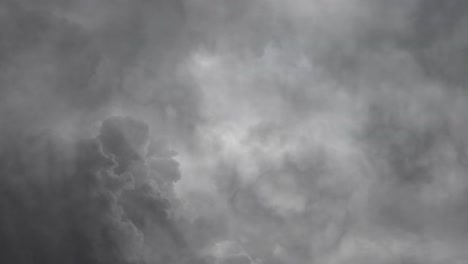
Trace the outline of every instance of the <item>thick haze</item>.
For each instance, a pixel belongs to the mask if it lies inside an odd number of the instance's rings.
[[[468,86],[468,2],[464,0],[82,0],[2,0],[0,6],[0,263],[141,264],[171,263],[232,264],[417,264],[468,263]]]

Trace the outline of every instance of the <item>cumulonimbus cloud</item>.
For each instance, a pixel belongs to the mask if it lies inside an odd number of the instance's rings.
[[[301,0],[284,1],[276,0],[97,1],[11,0],[0,3],[0,171],[1,204],[0,211],[0,262],[11,263],[235,263],[464,263],[468,258],[464,250],[466,223],[466,88],[465,52],[467,8],[465,1]]]

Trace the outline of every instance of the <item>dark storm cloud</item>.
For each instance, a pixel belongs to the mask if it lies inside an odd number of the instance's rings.
[[[184,263],[183,258],[191,256],[182,236],[177,230],[169,215],[171,209],[168,201],[158,189],[150,170],[144,164],[144,157],[136,155],[140,146],[148,140],[147,125],[128,118],[113,118],[103,122],[99,138],[82,140],[70,146],[47,135],[22,138],[20,142],[13,142],[2,151],[2,192],[1,221],[2,231],[0,260],[6,263],[148,263]],[[108,142],[112,137],[115,148],[109,149]],[[21,145],[27,143],[26,149],[21,149]],[[157,167],[164,169],[164,163]]]
[[[11,119],[30,127],[49,127],[64,123],[84,122],[84,127],[111,112],[124,112],[142,115],[152,123],[163,123],[167,130],[158,132],[169,134],[190,134],[199,120],[198,113],[197,91],[177,68],[189,47],[193,44],[186,29],[186,17],[183,4],[178,1],[163,1],[69,1],[65,2],[49,1],[3,1],[1,15],[2,25],[0,49],[1,57],[1,78],[2,82],[1,95],[2,104],[1,111]],[[10,122],[1,127],[10,127],[15,122]],[[78,119],[72,122],[65,121],[73,118]]]
[[[176,226],[176,221],[168,214],[174,214],[170,200],[175,201],[172,185],[180,176],[173,152],[161,143],[171,130],[187,130],[187,134],[197,117],[196,92],[176,78],[177,65],[187,45],[181,37],[184,31],[184,10],[180,2],[166,1],[3,1],[0,5],[0,98],[1,148],[0,155],[1,185],[0,227],[0,262],[9,263],[187,263],[197,263],[197,258],[186,245],[185,239]],[[106,118],[112,112],[140,115],[150,123],[167,127],[153,132],[157,134],[155,143],[148,124],[129,118]],[[104,120],[99,128],[96,123]],[[168,120],[168,112],[174,120]]]
[[[92,1],[14,0],[0,3],[0,102],[1,238],[1,261],[8,263],[195,263],[246,263],[465,263],[466,226],[466,160],[467,98],[465,86],[466,6],[465,1],[399,0],[288,0],[221,1],[213,0],[167,1]]]

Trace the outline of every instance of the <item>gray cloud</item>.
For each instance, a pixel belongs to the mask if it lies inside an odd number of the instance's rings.
[[[468,257],[464,251],[466,223],[466,146],[465,31],[467,7],[464,1],[276,0],[233,1],[196,0],[178,1],[30,1],[10,0],[0,4],[0,136],[1,202],[0,244],[7,249],[0,259],[9,263],[307,263],[465,263]]]
[[[200,134],[205,151],[181,160],[185,176],[178,185],[182,193],[200,189],[213,199],[223,197],[211,213],[215,219],[220,210],[229,216],[229,227],[225,239],[244,247],[253,260],[284,263],[423,263],[462,262],[467,258],[458,245],[463,243],[463,208],[466,187],[465,172],[464,108],[466,104],[464,90],[458,88],[462,79],[463,21],[466,11],[462,2],[412,1],[290,1],[254,1],[250,3],[238,3],[241,7],[207,1],[199,1],[216,14],[208,18],[218,22],[207,28],[208,42],[192,59],[189,66],[205,94],[204,113],[211,122],[202,126]]]
[[[10,263],[183,263],[200,261],[187,246],[183,235],[178,230],[170,200],[175,200],[171,186],[179,177],[178,164],[169,148],[162,143],[172,130],[189,136],[191,123],[197,118],[196,91],[186,98],[182,96],[191,91],[186,84],[167,72],[176,72],[178,62],[186,44],[179,37],[184,31],[184,10],[172,1],[145,2],[75,1],[5,1],[0,5],[2,24],[0,50],[1,55],[0,90],[1,147],[0,162],[2,194],[0,211],[1,245],[0,261]],[[107,118],[112,114],[125,113],[164,127],[150,135],[148,124],[129,118]],[[163,102],[151,103],[161,96],[156,93],[164,94]],[[135,80],[134,73],[149,72]],[[149,70],[155,71],[158,75],[151,78]],[[166,117],[171,111],[174,121]],[[154,92],[148,87],[157,87]],[[146,156],[147,147],[151,150]]]
[[[155,174],[142,163],[145,158],[136,154],[138,148],[134,144],[144,143],[147,139],[147,125],[127,118],[114,118],[104,121],[99,138],[80,141],[71,145],[60,142],[46,136],[37,136],[13,143],[3,152],[2,163],[2,216],[1,221],[2,231],[1,244],[4,249],[0,255],[1,261],[16,263],[184,263],[184,258],[190,258],[195,261],[169,214],[171,210],[168,199],[157,188]],[[20,149],[23,142],[28,142],[25,150]],[[158,168],[165,168],[166,164],[159,164]],[[109,141],[114,148],[110,148]]]

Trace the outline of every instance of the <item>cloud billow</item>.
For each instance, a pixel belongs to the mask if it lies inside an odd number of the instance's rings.
[[[383,263],[465,263],[468,259],[465,251],[467,168],[466,154],[467,104],[465,64],[467,6],[463,0],[411,0],[407,1],[359,0],[266,0],[238,1],[216,0],[99,1],[9,0],[0,4],[0,259],[1,263],[276,263],[300,264]]]

